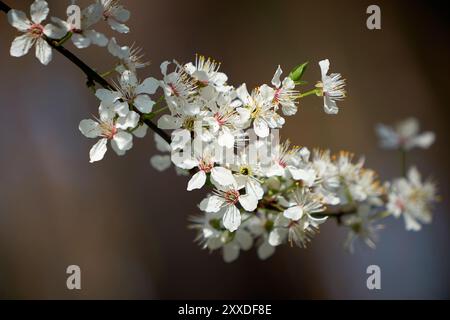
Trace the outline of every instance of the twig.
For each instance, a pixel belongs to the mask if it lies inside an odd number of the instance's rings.
[[[53,40],[46,37],[44,38],[50,46],[61,54],[69,60],[79,68],[86,76],[88,80],[87,82],[92,88],[92,84],[95,82],[104,88],[111,90],[115,90],[113,86],[106,80],[74,54],[63,46],[59,44],[57,40]],[[146,125],[168,143],[171,144],[171,139],[169,135],[164,131],[157,127],[157,125],[151,121],[142,117],[144,115],[140,111],[135,108],[133,108],[141,117]],[[0,1],[0,10],[7,13],[12,9],[2,1]]]

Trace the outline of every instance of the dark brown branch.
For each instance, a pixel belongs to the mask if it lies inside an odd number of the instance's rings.
[[[59,45],[57,41],[52,40],[48,38],[44,38],[50,46],[61,54],[69,60],[79,68],[86,75],[88,79],[88,83],[93,84],[91,83],[95,82],[106,89],[115,90],[113,86],[106,80],[100,75],[70,51],[61,45]],[[143,118],[143,114],[135,108],[133,108],[141,117],[142,121],[152,130],[162,138],[168,143],[170,144],[171,142],[170,136],[164,131],[157,127],[157,125],[150,120]],[[7,13],[12,9],[2,1],[0,1],[0,10]]]

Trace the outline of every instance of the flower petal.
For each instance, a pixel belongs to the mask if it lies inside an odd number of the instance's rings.
[[[155,103],[149,96],[145,94],[141,94],[134,99],[134,104],[139,111],[145,114],[147,114],[151,112]]]
[[[125,130],[134,128],[138,125],[140,118],[140,117],[136,112],[132,111],[128,112],[128,113],[126,117],[119,117],[116,123],[116,127],[119,129]]]
[[[199,207],[202,211],[210,213],[215,213],[219,211],[224,203],[225,203],[224,199],[218,196],[214,195],[213,195],[206,198],[200,203]]]
[[[266,121],[261,118],[256,118],[254,121],[254,130],[257,136],[263,138],[265,138],[270,135],[269,134],[270,132],[269,127]]]
[[[274,254],[275,250],[275,247],[271,245],[270,244],[268,241],[265,241],[258,247],[257,252],[258,256],[261,260],[265,260],[267,259]]]
[[[47,18],[49,11],[48,5],[46,1],[41,0],[37,0],[32,3],[30,7],[31,18],[34,23],[39,24]]]
[[[27,54],[33,45],[35,41],[35,39],[28,34],[26,34],[16,37],[12,43],[10,50],[10,55],[14,57],[21,57]]]
[[[219,185],[224,186],[234,185],[236,182],[230,170],[222,167],[214,167],[211,171],[211,179],[212,179],[219,184]]]
[[[150,160],[152,166],[157,170],[161,172],[166,170],[167,169],[171,166],[171,160],[169,155],[165,156],[159,155],[154,155]]]
[[[44,65],[48,65],[52,59],[52,50],[50,46],[43,38],[38,38],[36,44],[35,54],[39,61]]]
[[[257,207],[258,203],[258,199],[252,194],[247,194],[239,196],[239,202],[242,206],[247,212],[251,212],[255,210]]]
[[[136,94],[141,94],[143,93],[152,95],[153,94],[154,94],[160,85],[160,82],[154,78],[151,77],[146,79],[137,87],[136,92]]]
[[[323,80],[326,76],[329,70],[330,63],[328,59],[327,59],[320,61],[319,64],[321,71],[322,78]]]
[[[294,206],[285,210],[283,214],[284,216],[285,217],[290,219],[294,221],[298,221],[303,216],[304,212],[302,207],[298,206]]]
[[[240,212],[235,205],[230,205],[225,207],[224,212],[223,221],[223,225],[228,231],[233,232],[237,230],[241,223],[241,216]]]
[[[32,24],[27,17],[25,13],[19,10],[12,9],[7,13],[9,23],[15,28],[20,31],[22,32],[26,32]]]
[[[91,119],[85,119],[87,120],[82,120],[79,125],[79,129],[82,134],[88,138],[95,138],[100,136],[101,134],[101,129],[99,123],[98,123]]]
[[[206,174],[204,171],[200,171],[195,174],[192,177],[189,181],[188,184],[187,191],[191,191],[195,189],[201,189],[204,185],[206,181]]]
[[[127,151],[131,149],[133,144],[132,143],[133,138],[132,134],[129,133],[124,131],[121,131],[116,134],[115,134],[113,139],[117,145],[118,149],[123,151]]]
[[[282,73],[282,70],[280,66],[279,65],[276,71],[272,80],[272,85],[273,85],[277,88],[279,88],[281,86],[281,82],[280,77]]]
[[[235,243],[232,242],[227,244],[223,247],[223,258],[226,263],[230,263],[236,260],[239,256],[240,249],[238,245]]]

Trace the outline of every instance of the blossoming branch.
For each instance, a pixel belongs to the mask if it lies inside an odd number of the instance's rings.
[[[80,121],[79,130],[85,137],[96,140],[89,153],[90,162],[102,161],[109,145],[117,155],[122,156],[132,149],[134,138],[145,138],[149,129],[153,131],[156,145],[161,154],[152,156],[151,164],[161,172],[173,165],[179,174],[188,176],[187,191],[206,189],[208,194],[199,205],[200,214],[191,218],[192,228],[198,231],[197,240],[203,247],[212,251],[221,249],[225,261],[230,262],[237,258],[241,250],[248,250],[255,245],[259,258],[265,259],[271,256],[278,245],[287,244],[306,247],[323,223],[334,218],[341,227],[349,229],[345,245],[353,252],[355,239],[362,239],[369,247],[375,247],[381,220],[391,216],[404,218],[407,230],[420,230],[423,223],[431,223],[431,207],[437,199],[435,185],[429,181],[422,181],[419,171],[414,167],[407,168],[407,152],[415,147],[428,148],[434,141],[434,134],[430,132],[420,134],[417,120],[411,118],[392,128],[381,124],[376,127],[382,147],[399,150],[402,166],[402,176],[385,183],[380,182],[375,171],[365,168],[363,159],[355,160],[351,153],[343,151],[333,156],[329,150],[310,150],[305,147],[291,146],[289,141],[279,141],[279,130],[283,128],[287,117],[297,115],[300,100],[310,96],[320,97],[325,114],[336,115],[339,111],[338,103],[346,97],[345,82],[340,73],[330,73],[330,63],[328,58],[317,63],[321,76],[315,87],[304,89],[307,83],[302,80],[309,63],[300,64],[284,77],[282,67],[277,67],[270,82],[249,90],[245,83],[238,86],[231,85],[226,74],[221,71],[221,65],[213,59],[198,55],[193,62],[164,61],[161,65],[161,75],[140,78],[148,65],[140,48],[119,44],[113,36],[109,37],[93,29],[99,24],[106,23],[114,32],[126,34],[131,30],[126,24],[131,14],[116,0],[98,0],[81,10],[79,20],[52,18],[50,23],[44,23],[49,14],[47,1],[37,0],[31,4],[30,19],[24,12],[10,8],[0,0],[0,9],[7,13],[9,23],[20,32],[10,47],[10,56],[19,57],[26,55],[34,45],[36,58],[45,66],[51,62],[53,49],[62,54],[83,71],[87,78],[87,83],[99,100],[98,116]],[[100,75],[63,46],[69,39],[78,50],[94,46],[103,48],[117,60],[109,74]]]

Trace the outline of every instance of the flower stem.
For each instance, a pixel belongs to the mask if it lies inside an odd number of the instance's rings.
[[[402,176],[406,178],[407,174],[407,152],[406,150],[402,148],[400,151],[401,155],[401,172]]]
[[[313,89],[309,91],[302,93],[299,95],[299,98],[303,98],[311,95],[317,95],[318,91],[317,88],[315,89]]]

